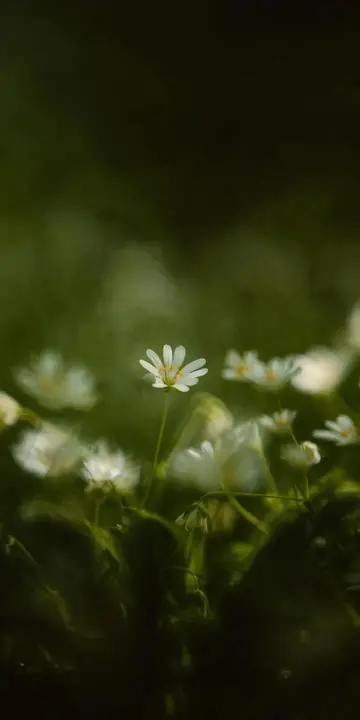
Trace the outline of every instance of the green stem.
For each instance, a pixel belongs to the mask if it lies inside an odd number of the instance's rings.
[[[249,497],[256,497],[267,498],[280,499],[294,502],[298,503],[300,499],[293,498],[288,496],[268,494],[266,493],[240,492],[236,492],[231,493],[236,497],[238,496]],[[200,504],[201,502],[209,497],[222,497],[228,495],[228,491],[224,490],[225,491],[210,491],[202,496],[199,501]],[[300,500],[300,502],[305,502],[303,501]]]
[[[252,524],[259,530],[265,534],[268,534],[268,531],[264,523],[240,504],[236,499],[233,492],[229,488],[224,488],[225,494],[226,494],[231,505],[236,511],[239,514]]]
[[[160,449],[163,437],[167,416],[168,412],[169,400],[169,389],[165,389],[165,394],[163,411],[162,418],[157,441],[154,458],[153,463],[153,470],[156,471]]]
[[[306,475],[304,476],[305,490],[305,499],[308,500],[309,500],[310,497],[309,484],[308,476]]]

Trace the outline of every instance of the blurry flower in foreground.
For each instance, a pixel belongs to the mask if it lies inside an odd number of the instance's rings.
[[[20,416],[21,408],[17,402],[10,396],[6,393],[0,391],[0,426],[10,426],[16,423]]]
[[[230,349],[225,358],[225,365],[227,366],[222,372],[222,377],[229,380],[245,381],[249,381],[249,373],[251,373],[252,369],[258,358],[257,353],[253,351],[249,351],[241,355],[236,350]]]
[[[181,452],[175,456],[172,467],[174,474],[180,477],[187,477],[195,481],[196,484],[205,488],[220,486],[221,477],[219,463],[215,453],[214,445],[208,441],[201,442],[200,449],[190,448]]]
[[[298,412],[285,409],[283,410],[276,412],[271,416],[267,415],[261,416],[259,419],[259,423],[266,429],[276,434],[290,433],[292,429],[292,424]]]
[[[262,444],[257,425],[252,420],[233,429],[223,433],[213,442],[206,441],[202,442],[199,448],[190,448],[179,453],[175,457],[172,464],[172,472],[181,479],[188,479],[198,486],[206,490],[220,488],[223,482],[232,487],[238,485],[249,490],[256,487],[262,474],[260,457],[262,448]]]
[[[260,388],[265,390],[276,391],[284,387],[287,383],[298,371],[297,358],[290,356],[285,358],[274,358],[267,363],[265,363],[259,360],[255,362],[248,376],[251,382]]]
[[[19,386],[44,406],[51,409],[61,409],[67,407],[86,410],[94,406],[97,399],[94,387],[94,380],[90,372],[82,366],[65,367],[62,357],[58,353],[48,350],[31,362],[30,368],[22,368],[15,371],[14,375]]]
[[[240,443],[258,453],[263,453],[263,442],[262,435],[260,431],[261,429],[257,420],[248,420],[234,428],[234,433]]]
[[[337,351],[331,350],[325,347],[315,347],[306,354],[299,357],[298,360],[299,371],[292,379],[292,384],[295,389],[303,393],[316,394],[329,394],[333,392],[342,381],[350,369],[352,358],[352,353],[343,348]]]
[[[306,470],[312,465],[317,464],[321,461],[321,457],[318,446],[314,443],[309,441],[305,441],[298,445],[296,443],[287,445],[282,448],[281,457],[292,466],[299,469]]]
[[[225,432],[231,429],[234,424],[234,418],[223,402],[217,398],[207,393],[204,393],[199,396],[198,410],[205,420],[204,433],[207,438],[211,440],[215,439]]]
[[[32,429],[24,431],[19,442],[13,446],[12,450],[14,458],[18,464],[22,466],[24,470],[40,476],[45,476],[56,477],[72,471],[78,463],[82,454],[82,447],[77,437],[69,431],[50,424],[46,424],[40,429]]]
[[[357,429],[349,416],[345,415],[339,415],[336,419],[336,421],[325,421],[326,430],[315,430],[312,435],[318,439],[330,440],[337,445],[340,446],[359,443],[360,439]]]
[[[86,453],[81,472],[82,476],[89,482],[89,488],[100,486],[104,487],[112,485],[121,490],[126,491],[133,489],[139,480],[139,468],[132,463],[119,448],[114,451],[110,451],[106,440],[99,439]]]
[[[159,388],[169,388],[173,387],[182,392],[187,392],[191,386],[197,385],[199,377],[204,375],[209,371],[202,366],[207,362],[203,357],[191,362],[184,366],[183,365],[186,353],[185,347],[181,346],[176,347],[174,353],[170,345],[164,345],[163,350],[163,362],[160,358],[153,350],[147,348],[146,353],[153,364],[141,359],[139,362],[153,377],[154,382],[152,387]]]

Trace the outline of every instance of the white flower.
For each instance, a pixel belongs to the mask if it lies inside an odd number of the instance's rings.
[[[272,416],[266,415],[260,417],[259,422],[263,427],[276,434],[288,433],[291,432],[293,422],[298,412],[285,409],[282,410],[277,412],[274,412]]]
[[[251,370],[248,374],[249,380],[260,388],[270,390],[276,391],[280,389],[298,372],[297,359],[291,356],[284,358],[275,358],[266,363],[259,360],[254,363]]]
[[[283,447],[281,455],[283,459],[291,465],[299,469],[306,470],[312,465],[317,464],[321,461],[321,457],[318,446],[314,443],[309,441],[305,441],[299,445],[295,444],[290,444]]]
[[[260,430],[259,424],[257,420],[249,420],[239,425],[234,428],[234,433],[240,443],[258,453],[263,453],[263,439]]]
[[[27,471],[40,476],[45,476],[56,477],[71,472],[80,460],[82,452],[82,448],[76,436],[66,429],[55,426],[51,424],[46,424],[40,429],[32,429],[24,431],[20,440],[12,449],[13,454],[15,461]]]
[[[349,416],[345,415],[339,415],[336,419],[336,421],[326,421],[325,424],[327,430],[315,430],[312,435],[318,439],[329,440],[335,442],[336,445],[341,446],[358,443],[360,439],[357,429]]]
[[[185,347],[181,346],[176,347],[174,353],[170,345],[164,345],[163,350],[163,362],[160,358],[153,350],[147,348],[146,353],[153,364],[141,359],[139,362],[153,377],[154,382],[152,387],[159,388],[169,388],[173,387],[182,392],[187,392],[191,386],[196,385],[200,376],[204,375],[208,372],[207,368],[202,368],[206,361],[203,357],[184,366],[183,365],[186,353]]]
[[[257,362],[258,356],[256,352],[252,351],[248,351],[241,355],[236,350],[230,349],[225,358],[225,363],[228,367],[224,368],[222,372],[222,377],[230,380],[245,381],[249,381],[249,376],[255,363]]]
[[[200,399],[200,401],[196,411],[203,416],[205,420],[204,433],[205,437],[211,440],[215,439],[225,432],[230,430],[234,424],[234,419],[231,413],[219,399],[205,392]]]
[[[180,477],[188,477],[196,482],[196,484],[203,488],[216,487],[220,486],[221,477],[219,459],[216,455],[214,445],[208,441],[203,441],[199,449],[190,448],[181,452],[175,456],[173,463],[173,472]]]
[[[298,357],[299,372],[292,379],[292,384],[295,389],[303,393],[324,395],[332,393],[342,381],[351,367],[353,357],[351,352],[345,348],[341,348],[337,351],[329,349],[325,347],[315,347],[306,354]]]
[[[20,405],[10,396],[6,393],[0,391],[0,425],[9,426],[14,425],[18,420],[20,415],[21,409]]]
[[[94,388],[94,381],[90,372],[82,366],[73,366],[66,369],[62,358],[58,353],[48,350],[31,362],[30,368],[21,368],[15,372],[15,378],[19,386],[26,392],[36,398],[39,403],[48,408],[57,409],[68,407],[85,410],[93,407],[97,399]]]
[[[255,488],[259,483],[263,473],[262,463],[259,450],[262,448],[261,441],[256,423],[250,421],[221,435],[212,443],[207,440],[201,443],[200,448],[190,448],[179,453],[175,457],[172,464],[173,473],[183,479],[188,479],[201,488],[206,490],[220,488],[223,480],[231,485],[238,485],[249,490]]]
[[[114,451],[110,451],[106,440],[99,439],[86,453],[81,472],[83,476],[90,484],[90,488],[97,486],[115,485],[118,489],[126,491],[130,490],[139,482],[139,468],[134,465],[119,448]]]

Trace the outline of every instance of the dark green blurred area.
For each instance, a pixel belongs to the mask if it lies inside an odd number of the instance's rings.
[[[206,356],[209,371],[200,388],[222,398],[237,416],[271,408],[266,398],[220,379],[226,349],[256,349],[265,357],[306,351],[310,345],[333,343],[360,291],[359,204],[360,119],[359,36],[356,15],[316,11],[292,19],[280,5],[242,9],[234,3],[144,3],[99,2],[28,3],[7,1],[0,9],[0,286],[1,388],[27,403],[13,383],[12,369],[27,362],[31,353],[56,346],[69,362],[83,361],[97,376],[102,401],[89,415],[64,416],[90,438],[105,436],[144,461],[152,458],[163,397],[144,382],[138,361],[149,347],[159,352],[164,343],[185,345],[190,359]],[[224,538],[210,540],[208,592],[216,605],[225,596],[222,619],[214,630],[201,623],[186,642],[196,657],[194,676],[188,682],[191,717],[231,716],[245,707],[245,718],[290,718],[336,717],[350,710],[358,676],[358,635],[338,598],[308,553],[316,533],[323,532],[333,548],[346,547],[345,556],[330,555],[325,564],[339,579],[358,558],[357,540],[342,529],[351,508],[338,508],[333,516],[288,526],[263,557],[243,589],[225,592]],[[63,528],[41,526],[20,531],[54,583],[65,595],[72,590],[72,608],[80,625],[113,638],[96,667],[100,708],[107,683],[115,694],[118,679],[104,677],[111,664],[122,668],[121,692],[147,697],[159,681],[159,693],[166,691],[169,676],[176,676],[183,640],[157,624],[168,598],[161,573],[173,552],[173,539],[150,527],[134,528],[125,552],[132,568],[116,585],[91,553],[87,540]],[[2,436],[2,520],[35,491],[38,481],[26,476],[21,486],[8,449],[17,431]],[[175,392],[163,449],[170,450],[192,399]],[[325,418],[320,409],[290,394],[288,403],[305,411],[298,428],[304,437]],[[2,573],[10,589],[10,608],[23,591],[17,567],[9,569],[4,559]],[[130,634],[125,641],[117,594],[124,603],[134,593]],[[65,642],[64,655],[86,655],[86,647],[69,649],[55,623],[48,635],[57,650]],[[25,636],[40,633],[31,612],[19,629]],[[343,460],[349,475],[357,480],[358,462],[349,452]],[[348,389],[349,407],[358,409],[356,373]],[[182,576],[171,586],[180,606],[185,594]],[[239,647],[243,652],[240,689],[244,698],[236,696]],[[171,502],[182,504],[171,487],[165,511],[172,517]],[[336,451],[329,449],[325,469],[340,460]],[[303,651],[309,627],[316,650]],[[330,677],[333,685],[331,700],[323,688]]]

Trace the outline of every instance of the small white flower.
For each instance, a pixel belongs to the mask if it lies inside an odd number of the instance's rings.
[[[44,476],[57,477],[72,471],[79,461],[82,453],[82,448],[76,436],[66,429],[50,424],[46,424],[40,429],[32,429],[24,431],[20,440],[12,449],[13,454],[15,461],[27,471],[40,476]]]
[[[230,349],[225,358],[225,364],[226,366],[222,372],[222,377],[226,379],[245,382],[249,381],[249,373],[251,373],[253,367],[258,360],[257,352],[251,351],[246,352],[241,356],[236,350]]]
[[[339,415],[336,419],[336,421],[326,421],[325,424],[327,430],[315,430],[312,435],[318,439],[330,440],[337,445],[340,446],[359,443],[360,439],[358,431],[350,417],[346,415]]]
[[[291,356],[284,358],[274,358],[267,363],[265,363],[259,360],[255,362],[251,370],[248,375],[250,381],[262,389],[276,391],[284,387],[291,378],[298,372],[297,359]]]
[[[9,426],[14,425],[18,420],[20,415],[21,409],[20,405],[10,396],[6,393],[0,391],[0,425]]]
[[[292,379],[292,384],[295,389],[303,393],[324,395],[332,393],[342,381],[350,370],[353,357],[351,352],[346,349],[342,348],[336,351],[323,347],[315,347],[306,354],[299,357],[298,360],[299,371]]]
[[[139,480],[139,468],[132,463],[120,449],[110,452],[107,442],[101,438],[86,453],[81,474],[90,483],[89,487],[102,486],[113,485],[119,489],[125,491],[133,489]]]
[[[309,441],[305,441],[299,445],[295,444],[290,444],[283,447],[281,455],[284,460],[294,467],[299,469],[306,470],[312,465],[317,464],[321,461],[321,457],[318,446],[314,443]]]
[[[56,352],[48,350],[32,361],[29,368],[22,368],[15,371],[15,378],[19,386],[45,407],[52,409],[61,409],[68,407],[85,410],[93,407],[97,399],[94,387],[94,380],[90,372],[82,366],[65,367],[62,357]]]
[[[277,434],[285,434],[291,432],[293,422],[298,412],[285,409],[275,412],[272,416],[266,415],[259,417],[259,423],[265,428],[271,432]]]
[[[154,378],[153,387],[158,388],[169,388],[173,387],[182,392],[187,392],[191,386],[197,385],[199,377],[204,375],[209,371],[202,366],[207,362],[203,357],[191,362],[184,366],[184,362],[186,351],[183,346],[176,347],[174,353],[170,345],[164,345],[163,350],[163,362],[160,358],[153,350],[147,348],[146,353],[152,364],[145,360],[140,359],[140,363],[148,372]]]

